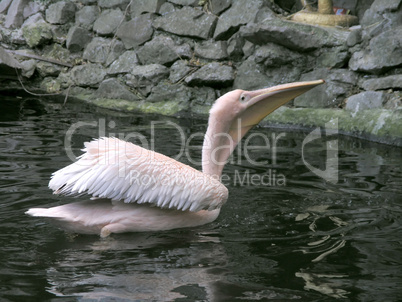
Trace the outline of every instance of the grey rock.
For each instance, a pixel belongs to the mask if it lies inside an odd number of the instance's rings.
[[[365,80],[362,84],[362,87],[366,90],[382,90],[389,89],[402,90],[402,74],[397,74],[399,75],[393,75],[385,77],[372,79]]]
[[[346,104],[345,108],[352,111],[357,112],[363,110],[379,108],[382,108],[384,103],[389,99],[387,94],[383,92],[370,91],[366,91],[355,95],[351,96],[346,100]]]
[[[358,16],[361,24],[362,17],[363,19],[364,14],[370,7],[374,1],[375,0],[368,0],[366,1],[359,1],[357,2],[355,7],[356,13],[351,13],[354,15]]]
[[[169,69],[163,65],[157,64],[152,64],[148,65],[144,65],[134,66],[130,74],[125,75],[126,80],[126,84],[131,87],[136,88],[142,95],[147,96],[151,91],[152,87],[161,81],[167,78],[169,74]]]
[[[211,35],[217,21],[217,17],[213,15],[207,14],[201,10],[196,9],[189,7],[184,7],[181,9],[165,15],[154,20],[153,25],[155,28],[181,36],[186,36],[196,38],[204,39],[208,39]]]
[[[304,62],[303,57],[297,53],[290,50],[282,46],[275,44],[271,43],[267,43],[266,45],[261,46],[256,49],[254,54],[256,63],[261,64],[267,67],[276,67],[288,64],[298,65]]]
[[[218,15],[224,11],[231,6],[232,2],[231,0],[211,0],[211,10],[213,14]]]
[[[340,107],[345,98],[349,97],[355,93],[358,76],[353,72],[346,69],[339,69],[329,70],[326,68],[320,68],[302,75],[300,81],[307,81],[321,79],[325,79],[326,83],[317,87],[294,99],[294,105],[299,107],[320,108],[336,108]]]
[[[369,25],[364,25],[362,28],[362,42],[367,42],[373,37],[379,34],[384,31],[384,26],[383,22],[384,22],[383,16],[378,14],[375,11],[375,17],[374,15],[373,19],[375,18],[376,21],[372,20],[373,24]]]
[[[89,63],[84,65],[76,66],[71,70],[71,78],[74,83],[79,86],[85,86],[83,87],[92,86],[98,86],[102,82],[106,75],[105,69],[99,64],[93,64]]]
[[[93,63],[99,63],[103,64],[107,62],[106,61],[108,57],[111,50],[111,40],[99,37],[96,37],[92,39],[92,40],[85,48],[83,55],[83,58]]]
[[[382,33],[371,40],[368,49],[357,52],[355,52],[349,62],[349,66],[351,70],[376,74],[380,74],[393,67],[400,66],[402,63],[402,26],[397,27]]]
[[[28,4],[29,0],[14,0],[8,8],[8,10],[6,18],[4,25],[7,28],[16,28],[20,27],[23,23],[24,19],[23,14],[24,9]]]
[[[369,26],[363,28],[365,29],[362,32],[362,38],[365,42],[366,41],[390,29],[395,28],[402,25],[402,9],[395,12],[391,12],[382,14],[381,17],[378,22]]]
[[[249,41],[245,41],[243,46],[242,47],[242,52],[243,52],[245,57],[247,58],[253,54],[255,50],[256,47],[257,46]]]
[[[10,76],[15,77],[16,73],[15,69],[21,69],[21,65],[20,64],[12,55],[7,52],[4,48],[0,47],[0,78],[6,78],[6,79]]]
[[[167,1],[165,0],[133,0],[133,1],[130,7],[131,11],[131,16],[134,17],[138,16],[144,13],[159,13],[160,11],[161,6]]]
[[[138,60],[137,55],[135,51],[126,51],[116,60],[111,64],[107,71],[108,75],[114,75],[131,72],[134,66],[138,65]]]
[[[37,54],[36,53],[35,50],[30,49],[28,48],[24,48],[26,49],[21,49],[17,51],[14,52],[14,54],[18,60],[19,61],[28,60],[28,56]]]
[[[0,36],[0,42],[5,43],[11,43],[12,39],[11,35],[14,33],[18,32],[18,35],[22,41],[22,44],[26,44],[25,41],[25,40],[22,35],[22,31],[21,29],[13,30],[4,28],[6,27],[1,27]],[[0,15],[0,19],[1,17],[3,15]]]
[[[173,12],[176,11],[176,8],[172,3],[166,2],[162,4],[159,10],[159,14],[162,15],[162,16]]]
[[[357,83],[358,79],[358,74],[352,71],[345,69],[334,69],[330,70],[326,69],[320,69],[325,71],[329,74],[325,77],[326,80],[337,83],[338,85],[342,85],[344,84],[348,86],[348,87],[353,89],[348,93],[352,93],[356,88]],[[320,86],[324,86],[326,85],[322,85]]]
[[[73,91],[71,90],[75,88],[79,88],[83,89],[81,87],[75,86],[75,84],[72,79],[71,72],[66,72],[62,71],[58,76],[56,80],[59,84],[62,89],[70,88],[70,93]]]
[[[156,83],[166,78],[168,78],[167,77],[169,73],[169,69],[162,65],[158,64],[151,64],[147,65],[141,65],[135,66],[131,72],[131,75],[138,78],[139,79],[144,79],[149,80],[153,83]]]
[[[192,109],[197,105],[205,105],[210,106],[214,103],[217,98],[216,91],[214,88],[208,87],[197,87],[192,89]]]
[[[43,23],[47,22],[43,19],[43,17],[41,13],[36,13],[38,14],[35,14],[26,19],[22,25],[21,28],[39,23]]]
[[[28,3],[28,5],[24,7],[23,14],[24,19],[25,19],[35,14],[39,13],[44,10],[44,5],[39,2],[35,1],[32,1]]]
[[[237,71],[237,75],[234,84],[234,88],[238,89],[253,90],[262,88],[266,87],[269,80],[263,69],[261,65],[257,64],[253,56],[251,56],[240,65]]]
[[[372,4],[370,8],[366,10],[360,22],[363,28],[362,36],[364,40],[368,40],[375,36],[380,34],[392,28],[402,25],[402,10],[397,8],[401,6],[401,0],[375,0]]]
[[[120,8],[124,10],[125,10],[127,6],[130,2],[130,0],[98,0],[98,6],[102,8],[110,9],[115,8]]]
[[[276,14],[268,7],[262,7],[258,12],[255,19],[254,23],[260,23],[267,22],[270,20],[275,20],[278,18]]]
[[[245,41],[243,37],[242,37],[237,33],[236,32],[228,41],[227,52],[230,58],[237,60],[239,60],[242,58],[243,54],[243,47],[245,43]]]
[[[136,47],[143,44],[151,39],[153,34],[152,21],[154,17],[150,14],[144,14],[139,16],[138,16],[129,21],[122,24],[117,31],[116,35],[122,40],[127,50]]]
[[[86,29],[76,26],[74,26],[69,29],[66,40],[66,47],[72,52],[76,52],[80,51],[86,47],[90,41],[91,41],[92,37],[91,33]]]
[[[60,93],[61,86],[59,82],[55,78],[51,77],[45,77],[40,83],[40,88],[46,91],[46,92],[50,94],[55,93]]]
[[[195,46],[194,53],[195,51],[196,56],[207,59],[216,60],[222,60],[228,58],[227,46],[227,42],[225,41],[219,41],[210,40],[199,43],[198,42]]]
[[[295,82],[299,79],[302,73],[302,69],[300,67],[288,65],[283,66],[267,68],[265,71],[265,75],[267,76],[267,81],[264,86],[265,87],[270,87],[281,84]]]
[[[53,33],[51,28],[49,24],[44,22],[39,22],[23,27],[22,32],[24,38],[29,47],[34,47],[47,43],[52,40],[53,36]]]
[[[132,101],[140,100],[140,98],[138,97],[130,91],[126,85],[122,83],[117,79],[113,78],[109,78],[109,79],[104,80],[99,86],[95,93],[95,96],[99,98],[118,99],[120,99]]]
[[[68,22],[74,21],[76,8],[73,2],[61,1],[50,5],[46,11],[46,21],[52,24],[64,24]]]
[[[107,10],[103,11],[99,17],[98,17],[93,26],[93,29],[97,34],[109,36],[114,34],[116,30],[121,23],[124,18],[124,16],[121,10],[119,9],[115,9],[111,10]]]
[[[324,48],[321,50],[321,54],[317,57],[316,61],[316,65],[317,67],[338,68],[345,66],[350,58],[350,56],[347,50],[342,46],[340,47]]]
[[[2,0],[0,3],[0,14],[4,14],[8,11],[9,7],[11,4],[12,0]]]
[[[170,71],[169,81],[172,83],[176,83],[183,79],[192,71],[192,67],[188,66],[188,61],[178,60],[171,66]]]
[[[119,40],[114,39],[111,41],[111,45],[109,53],[107,57],[105,65],[108,66],[112,63],[124,53],[125,49],[124,44]]]
[[[32,60],[26,60],[21,62],[20,64],[22,71],[22,76],[28,78],[30,78],[34,73],[36,69],[36,60],[30,59]]]
[[[80,10],[76,12],[75,17],[75,24],[86,29],[91,30],[93,27],[93,25],[96,20],[99,16],[100,12],[99,7],[95,6],[85,6],[80,9]]]
[[[71,59],[71,55],[70,51],[60,45],[56,43],[44,47],[43,50],[43,55],[44,57],[54,59],[63,62],[69,62]]]
[[[186,83],[191,86],[199,86],[222,87],[227,87],[233,84],[234,78],[234,71],[232,67],[226,65],[222,65],[216,62],[211,63],[207,64],[202,67],[197,71],[193,73],[185,79]]]
[[[185,6],[198,6],[199,0],[168,0],[171,2],[178,5]]]
[[[54,25],[47,23],[48,24],[51,26],[53,37],[53,42],[60,44],[64,44],[66,41],[66,36],[67,36],[70,24],[72,25],[72,23],[71,23],[67,25]]]
[[[7,36],[8,41],[12,44],[19,45],[24,45],[26,44],[26,40],[24,36],[23,35],[23,31],[22,29],[18,29],[16,30],[12,30],[9,36]]]
[[[184,85],[172,85],[166,82],[161,82],[152,88],[150,95],[147,97],[147,101],[152,102],[170,101],[174,100],[180,103],[189,103],[192,95],[191,92],[191,88]]]
[[[327,47],[341,46],[345,45],[347,39],[350,33],[349,32],[330,27],[321,27],[287,21],[278,18],[271,20],[267,20],[260,23],[250,23],[240,29],[241,35],[247,40],[258,45],[263,45],[269,42],[284,46],[290,49],[300,51],[310,51],[318,48]]]
[[[186,43],[183,43],[183,44],[176,46],[175,49],[176,54],[178,55],[180,59],[190,59],[193,55],[193,53],[190,45]]]
[[[352,30],[350,34],[347,39],[346,43],[348,47],[352,47],[362,42],[362,32],[361,28],[359,29]]]
[[[222,40],[227,39],[235,33],[239,29],[241,25],[247,24],[254,21],[259,11],[264,5],[264,0],[237,0],[233,2],[231,7],[220,16],[214,33],[214,38],[217,40]]]
[[[388,99],[384,105],[384,109],[395,110],[402,108],[402,93],[399,91],[398,91],[391,94],[388,97]]]
[[[59,65],[54,64],[46,62],[41,62],[43,61],[36,63],[36,69],[41,77],[43,78],[48,77],[57,77],[60,73],[62,71],[62,67]]]
[[[401,0],[375,0],[372,4],[370,8],[371,9],[366,10],[361,20],[361,24],[364,26],[368,26],[373,24],[381,20],[384,13],[397,11],[401,4]]]
[[[170,66],[172,63],[181,58],[190,58],[192,54],[190,46],[186,44],[180,46],[175,44],[171,37],[163,36],[157,36],[152,40],[144,44],[137,52],[140,62],[145,65],[155,63]]]
[[[402,1],[400,0],[375,0],[373,4],[371,5],[370,9],[375,10],[379,12],[394,11],[398,10],[398,8],[400,8]]]

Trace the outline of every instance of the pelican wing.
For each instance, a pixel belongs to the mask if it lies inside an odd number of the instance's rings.
[[[179,210],[187,210],[194,211],[219,209],[227,199],[228,192],[225,186],[218,180],[212,177],[163,155],[143,148],[134,144],[114,138],[101,138],[85,143],[84,154],[79,157],[77,161],[70,165],[53,173],[49,186],[55,194],[76,195],[87,193],[98,198],[108,198],[114,200],[122,200],[127,203],[150,203],[162,208],[171,208]]]

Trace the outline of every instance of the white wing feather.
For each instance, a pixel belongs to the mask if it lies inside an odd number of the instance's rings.
[[[82,194],[86,192],[94,197],[116,200],[122,200],[127,203],[150,203],[159,207],[193,211],[206,210],[211,210],[219,208],[226,202],[228,195],[226,187],[219,181],[201,172],[161,154],[143,148],[128,142],[113,138],[102,138],[85,143],[84,154],[80,156],[76,162],[53,173],[49,186],[56,194]]]

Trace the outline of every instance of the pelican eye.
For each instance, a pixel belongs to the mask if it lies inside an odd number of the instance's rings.
[[[247,102],[248,100],[248,99],[247,95],[243,94],[242,94],[239,99],[241,103],[242,102]]]

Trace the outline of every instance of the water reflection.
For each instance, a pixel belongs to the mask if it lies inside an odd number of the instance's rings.
[[[47,270],[47,277],[51,286],[49,290],[57,296],[77,296],[94,299],[106,298],[125,299],[129,300],[135,298],[141,300],[170,301],[184,297],[214,301],[214,283],[224,280],[225,276],[218,271],[223,268],[227,261],[227,256],[222,245],[216,237],[205,236],[189,232],[182,233],[159,235],[139,234],[123,235],[91,243],[74,241],[74,249],[58,251],[57,260]]]
[[[2,97],[0,120],[0,191],[1,195],[0,208],[0,301],[25,301],[29,299],[41,301],[129,301],[133,300],[178,301],[264,301],[269,300],[330,301],[334,299],[358,301],[401,300],[400,286],[402,279],[402,210],[400,204],[402,194],[401,149],[343,137],[339,137],[339,182],[335,184],[325,182],[306,168],[301,158],[302,132],[287,132],[278,141],[276,163],[271,152],[257,148],[252,150],[252,160],[269,163],[260,166],[252,165],[245,161],[242,153],[236,153],[224,171],[233,180],[237,171],[261,175],[273,170],[286,176],[286,186],[264,185],[243,186],[239,183],[228,182],[230,196],[217,221],[209,225],[187,230],[138,234],[122,234],[103,240],[95,236],[73,236],[55,228],[43,220],[26,217],[23,213],[30,207],[48,207],[72,201],[71,199],[52,195],[47,186],[50,173],[70,163],[63,148],[65,131],[77,121],[95,122],[104,119],[110,133],[120,131],[124,133],[136,132],[147,138],[152,136],[151,121],[161,121],[160,117],[108,112],[80,104],[69,103],[66,108],[57,102]],[[177,156],[181,144],[179,132],[167,126],[166,121],[173,121],[181,126],[187,136],[205,129],[204,121],[164,119],[155,132],[155,150],[170,156]],[[81,127],[73,137],[74,152],[79,155],[83,142],[99,135],[98,127]],[[310,163],[321,168],[324,154],[315,146],[304,153]],[[282,130],[256,129],[253,133],[263,132],[269,137],[274,133],[281,135]],[[199,159],[201,155],[200,148],[189,148],[190,158]],[[202,137],[195,137],[190,146],[202,144]]]

